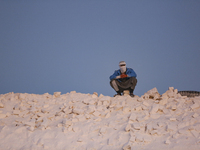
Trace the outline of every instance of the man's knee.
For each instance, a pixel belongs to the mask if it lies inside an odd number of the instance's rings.
[[[112,87],[117,85],[116,82],[116,80],[112,80],[111,79],[110,84]]]
[[[134,77],[129,78],[131,79],[132,83],[136,85],[137,83],[137,79]]]
[[[111,80],[110,83],[110,85],[114,85],[113,84],[115,81],[116,80]]]
[[[115,89],[114,90],[118,91],[119,90],[118,86],[116,82],[116,80],[111,80],[110,83],[111,87]]]

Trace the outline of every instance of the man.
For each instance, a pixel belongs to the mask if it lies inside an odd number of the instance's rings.
[[[119,64],[120,69],[115,71],[113,75],[110,76],[110,84],[113,89],[118,93],[114,95],[114,97],[119,95],[120,97],[121,95],[121,93],[125,90],[129,90],[130,94],[131,97],[135,97],[134,96],[133,92],[137,83],[137,79],[136,78],[137,76],[133,69],[129,68],[126,67],[126,65],[125,61],[120,61]]]

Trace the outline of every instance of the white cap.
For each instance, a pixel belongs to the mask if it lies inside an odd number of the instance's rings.
[[[124,65],[126,65],[125,61],[120,61],[119,64],[119,66]]]

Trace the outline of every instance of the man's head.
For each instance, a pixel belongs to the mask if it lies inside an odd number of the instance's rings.
[[[120,61],[119,64],[120,69],[121,73],[127,72],[126,71],[126,65],[125,61]]]

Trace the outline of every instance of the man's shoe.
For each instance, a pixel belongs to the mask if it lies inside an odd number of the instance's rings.
[[[122,95],[118,93],[114,95],[114,97],[119,96],[120,96]]]
[[[136,96],[132,93],[130,93],[130,96],[132,97]]]

